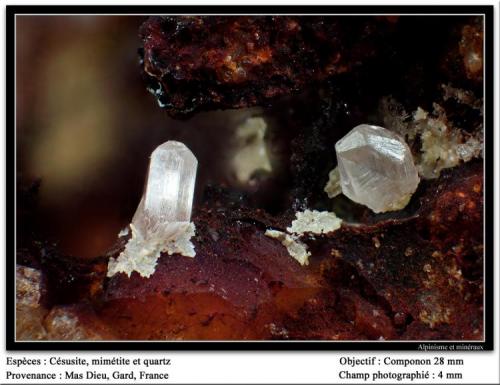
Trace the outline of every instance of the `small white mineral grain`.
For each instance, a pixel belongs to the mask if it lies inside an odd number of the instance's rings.
[[[296,213],[296,219],[293,221],[291,226],[287,228],[287,232],[301,235],[307,232],[315,234],[324,234],[335,231],[341,227],[342,219],[338,218],[335,213],[326,211],[306,210],[305,211]]]
[[[287,228],[287,232],[272,230],[267,230],[265,233],[266,236],[277,239],[286,247],[289,254],[302,265],[308,265],[310,253],[307,248],[307,245],[299,239],[306,233],[323,234],[335,231],[341,226],[342,220],[336,216],[334,212],[322,212],[315,210],[304,210],[306,211],[296,213],[296,217],[291,226]]]
[[[420,180],[410,149],[401,136],[382,127],[364,124],[354,128],[335,145],[342,190],[343,194],[355,202],[365,205],[377,213],[398,210],[405,207],[416,190]]]
[[[325,186],[324,190],[327,194],[329,198],[333,198],[341,194],[342,190],[340,182],[340,174],[338,168],[337,166],[329,172],[329,179],[326,186]]]
[[[134,270],[144,277],[148,277],[154,273],[157,261],[162,253],[172,254],[176,253],[190,257],[195,257],[194,245],[189,241],[195,233],[195,225],[190,222],[197,166],[197,161],[193,154],[182,142],[168,141],[155,149],[151,157],[145,191],[131,223],[132,236],[125,247],[124,251],[116,258],[109,259],[107,276],[110,277],[119,272],[123,272],[129,276]]]
[[[300,241],[298,236],[294,235],[290,235],[284,232],[279,231],[275,230],[266,230],[265,235],[269,237],[274,238],[281,241],[282,245],[286,247],[287,251],[291,257],[298,261],[302,266],[307,265],[309,263],[308,259],[311,254],[307,249],[307,247],[304,243]]]

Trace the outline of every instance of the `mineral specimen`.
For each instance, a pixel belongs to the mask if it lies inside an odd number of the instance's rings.
[[[343,220],[339,218],[332,212],[312,210],[304,210],[306,211],[296,213],[296,219],[293,221],[291,226],[287,228],[288,232],[296,234],[303,234],[307,232],[315,234],[324,234],[332,232],[340,228],[342,221]]]
[[[132,223],[141,235],[146,238],[148,234],[156,231],[167,223],[190,222],[197,167],[197,160],[190,150],[182,143],[174,141],[167,141],[155,149],[151,156],[149,171],[144,194],[133,218]]]
[[[374,48],[387,45],[385,37],[395,27],[393,23],[384,18],[352,17],[334,18],[319,16],[310,17],[290,16],[180,16],[158,16],[149,18],[140,29],[143,46],[141,50],[143,73],[151,93],[157,98],[158,104],[173,116],[182,116],[201,109],[236,108],[267,104],[278,97],[302,90],[333,75],[344,73],[361,66],[376,52]]]
[[[124,251],[116,258],[110,258],[108,266],[108,277],[120,272],[126,273],[129,277],[133,271],[137,271],[141,276],[148,277],[154,273],[157,261],[161,253],[166,253],[170,255],[177,253],[190,257],[195,257],[195,251],[194,246],[190,240],[195,233],[195,227],[193,223],[189,222],[173,222],[165,225],[160,231],[151,233],[146,239],[138,232],[133,224],[131,225],[132,235],[126,246]]]
[[[414,164],[410,149],[402,137],[384,128],[366,124],[362,124],[354,128],[335,145],[342,190],[343,194],[356,202],[367,206],[376,213],[399,210],[406,206],[419,183],[418,171]]]
[[[127,244],[124,251],[116,258],[110,258],[108,268],[108,277],[120,272],[124,272],[129,276],[134,270],[146,278],[154,273],[157,260],[163,251],[170,255],[176,253],[191,257],[195,256],[194,247],[190,241],[195,232],[194,224],[190,223],[197,166],[197,161],[193,154],[182,142],[168,141],[155,149],[151,156],[148,176],[144,194],[131,223],[132,237]]]
[[[308,258],[311,254],[308,250],[306,245],[300,241],[298,236],[293,234],[292,235],[276,230],[266,230],[265,235],[269,237],[277,239],[281,241],[282,245],[286,247],[288,254],[303,266],[309,264]]]
[[[273,166],[273,173],[281,178],[274,188],[264,185],[253,189],[249,197],[234,186],[227,186],[224,179],[214,178],[204,191],[204,198],[183,234],[170,240],[148,233],[146,241],[133,223],[106,255],[92,260],[62,255],[45,242],[36,242],[28,225],[33,224],[30,199],[34,192],[18,193],[18,211],[22,224],[18,228],[17,262],[41,272],[17,285],[20,296],[16,311],[17,333],[22,339],[221,340],[478,340],[484,337],[483,191],[482,149],[483,93],[475,52],[480,53],[481,27],[463,30],[464,17],[400,17],[393,23],[396,33],[387,34],[379,18],[357,22],[358,18],[288,17],[211,17],[170,17],[149,19],[143,29],[143,68],[149,86],[169,115],[180,116],[198,110],[272,104],[264,113],[269,126],[265,142],[277,141],[282,169]],[[329,203],[323,190],[328,179],[330,195],[339,192],[341,174],[327,173],[337,165],[331,147],[360,122],[373,120],[380,99],[391,94],[403,109],[376,117],[382,126],[402,136],[412,151],[422,181],[407,208],[398,212],[378,215],[341,197]],[[125,248],[131,259],[118,262],[133,262],[155,272],[148,280],[145,273],[118,274],[106,279],[108,260],[116,261]],[[185,127],[193,135],[181,137],[206,143],[208,137],[222,142],[227,134],[216,125],[202,134],[194,125]],[[309,211],[305,208],[333,209],[355,225],[331,230],[338,222],[330,212]],[[210,156],[204,167],[218,167],[209,161],[222,155],[206,145]],[[263,205],[257,193],[276,197],[272,204]],[[40,291],[40,296],[26,296],[25,283]],[[196,258],[185,258],[188,243],[196,248]],[[263,50],[273,52],[266,63],[258,61]],[[463,31],[467,32],[464,55],[459,52]],[[446,97],[436,99],[444,82]],[[426,181],[423,165],[434,175]],[[415,34],[425,19],[426,28]],[[189,235],[196,223],[196,238]],[[36,300],[29,307],[23,298]],[[372,200],[379,196],[370,190]],[[453,55],[442,57],[450,49]],[[89,239],[83,230],[81,239]]]
[[[388,129],[397,133],[405,138],[410,147],[414,149],[414,160],[420,176],[425,179],[430,179],[438,177],[443,169],[454,167],[461,162],[467,162],[475,158],[479,158],[483,156],[483,98],[477,98],[470,92],[443,84],[441,88],[443,92],[442,100],[433,103],[432,111],[427,111],[419,107],[410,115],[401,104],[389,97],[382,98],[380,105],[380,112],[383,117],[384,124]],[[466,123],[462,129],[453,119],[457,111],[463,113],[467,111],[476,118],[466,120]],[[456,103],[455,111],[443,108],[450,102]],[[413,119],[408,119],[409,115]]]
[[[269,237],[277,239],[281,241],[282,245],[286,247],[289,254],[302,265],[308,265],[311,254],[308,250],[307,245],[299,239],[306,233],[311,233],[317,235],[331,233],[341,227],[342,219],[338,218],[335,213],[331,212],[312,210],[304,210],[306,211],[296,213],[296,217],[291,226],[286,229],[288,233],[275,230],[266,230],[265,235]]]
[[[42,255],[44,281],[48,282],[46,299],[51,299],[50,314],[43,323],[50,339],[97,338],[93,330],[106,339],[147,340],[254,340],[277,339],[304,340],[362,340],[383,338],[387,340],[481,340],[483,336],[483,216],[483,170],[481,161],[474,160],[442,172],[439,178],[423,182],[419,189],[418,209],[411,217],[378,221],[374,224],[342,227],[331,233],[307,239],[313,257],[305,268],[296,262],[281,243],[264,235],[266,228],[284,229],[289,220],[278,220],[261,210],[229,206],[227,201],[217,202],[211,199],[208,206],[200,206],[192,219],[197,225],[196,258],[186,258],[178,254],[160,257],[154,276],[146,280],[138,274],[117,274],[108,280],[100,272],[102,259],[91,261],[54,255],[45,263]],[[17,318],[30,323],[32,311],[18,311]],[[125,242],[122,237],[110,255],[117,257]],[[72,294],[74,299],[61,301],[61,292]],[[87,282],[90,278],[94,284],[75,286],[75,282]],[[64,309],[70,319],[62,317],[59,309]],[[95,293],[94,287],[103,287],[103,291]],[[59,277],[72,278],[61,281]]]

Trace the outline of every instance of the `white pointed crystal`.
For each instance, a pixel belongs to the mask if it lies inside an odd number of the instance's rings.
[[[409,147],[401,136],[382,127],[364,124],[355,127],[335,145],[341,184],[343,194],[355,202],[365,205],[377,213],[398,210],[404,208],[417,188],[420,180]]]
[[[194,245],[189,241],[195,233],[195,225],[190,222],[195,184],[197,165],[197,160],[190,150],[182,143],[174,141],[168,141],[155,149],[151,156],[148,175],[143,196],[136,211],[131,224],[132,236],[125,247],[124,251],[116,258],[110,258],[108,265],[108,276],[110,277],[121,271],[129,276],[134,270],[146,278],[154,273],[157,261],[162,253],[172,254],[177,253],[190,257],[195,257]]]

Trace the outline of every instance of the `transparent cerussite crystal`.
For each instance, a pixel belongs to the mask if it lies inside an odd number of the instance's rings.
[[[335,145],[339,170],[342,193],[355,202],[365,205],[376,213],[397,210],[404,208],[417,188],[420,180],[409,147],[401,136],[382,127],[364,124],[354,128]]]
[[[144,194],[133,218],[132,223],[140,234],[145,238],[149,234],[157,232],[158,228],[170,224],[190,221],[192,208],[197,166],[197,159],[189,149],[182,143],[174,141],[168,141],[156,148],[151,156],[149,168]]]
[[[170,255],[179,254],[189,257],[195,257],[195,248],[191,240],[195,233],[195,225],[190,221],[192,208],[197,166],[197,160],[190,150],[182,143],[173,141],[168,141],[155,149],[151,156],[145,190],[130,226],[132,234],[125,247],[118,257],[109,259],[107,276],[111,277],[118,273],[124,273],[130,276],[134,271],[146,278],[150,277],[155,271],[158,260],[162,253]]]

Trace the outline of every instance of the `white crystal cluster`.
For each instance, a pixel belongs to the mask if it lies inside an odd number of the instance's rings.
[[[299,239],[306,233],[310,233],[319,235],[333,232],[341,227],[342,219],[338,218],[335,213],[331,212],[312,210],[304,210],[306,211],[296,213],[296,217],[291,226],[287,228],[287,232],[275,230],[267,230],[265,233],[266,236],[277,239],[286,247],[289,254],[302,265],[308,265],[310,253],[307,248],[307,245]]]
[[[415,154],[415,160],[420,176],[426,179],[430,179],[438,177],[443,169],[454,167],[463,162],[467,162],[473,159],[483,156],[483,125],[469,128],[468,132],[455,127],[448,119],[445,110],[437,103],[433,103],[432,113],[419,107],[411,114],[406,112],[400,104],[391,97],[381,99],[380,112],[383,118],[385,126],[392,131],[399,133],[410,144],[420,143],[420,148]],[[483,99],[476,99],[472,93],[443,84],[443,101],[454,98],[458,103],[466,105],[476,110],[482,117],[483,111]]]
[[[329,233],[339,229],[342,223],[342,219],[338,218],[335,213],[326,211],[308,210],[301,212],[296,212],[296,219],[293,221],[291,226],[287,228],[288,232],[298,235],[302,235],[308,232],[319,235]]]
[[[197,161],[193,154],[182,142],[168,141],[155,149],[151,157],[145,191],[131,223],[132,235],[123,252],[116,258],[110,258],[108,265],[108,278],[120,272],[130,275],[134,270],[144,277],[148,277],[154,273],[157,261],[162,253],[172,254],[177,253],[189,257],[195,257],[194,246],[191,241],[191,237],[195,235],[195,225],[190,222],[197,167]]]
[[[411,151],[405,141],[401,136],[382,127],[366,124],[362,124],[354,128],[335,144],[342,193],[355,202],[365,205],[376,213],[399,210],[405,207],[416,190],[420,181]]]
[[[144,277],[149,277],[154,273],[158,259],[162,253],[166,253],[170,255],[177,253],[190,257],[195,257],[195,251],[194,246],[190,240],[195,234],[195,227],[192,222],[172,223],[170,230],[165,229],[156,233],[151,233],[145,238],[137,230],[133,224],[129,225],[132,231],[132,237],[127,243],[123,252],[116,258],[111,258],[108,264],[108,278],[117,273],[122,272],[130,276],[134,270]]]

